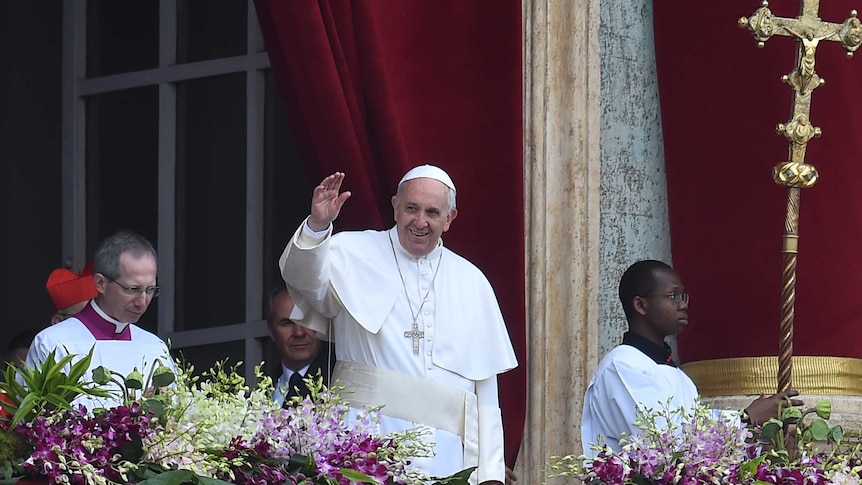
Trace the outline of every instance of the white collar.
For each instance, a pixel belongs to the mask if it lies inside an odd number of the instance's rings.
[[[398,229],[396,224],[389,232],[389,235],[394,244],[394,246],[400,256],[414,262],[422,259],[433,260],[439,257],[443,250],[443,242],[442,237],[438,239],[437,245],[431,252],[424,256],[416,256],[410,253],[401,245],[398,233]]]
[[[106,314],[97,304],[95,299],[92,300],[92,305],[97,314],[107,321],[115,325],[115,333],[122,333],[129,324],[128,322],[122,322]]]
[[[299,372],[300,376],[304,377],[307,373],[310,367],[310,363],[298,371],[294,371],[290,369],[285,365],[282,360],[281,365],[283,371],[283,375],[287,383],[295,372]]]

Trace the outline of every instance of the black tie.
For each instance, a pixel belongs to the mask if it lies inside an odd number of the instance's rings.
[[[285,396],[283,404],[283,408],[289,407],[289,402],[293,396],[302,396],[305,388],[302,375],[298,372],[294,372],[291,376],[288,383],[288,389]]]

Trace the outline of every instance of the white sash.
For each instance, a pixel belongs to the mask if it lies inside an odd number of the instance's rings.
[[[381,414],[447,431],[461,437],[464,449],[464,468],[478,466],[479,441],[478,410],[478,403],[476,395],[459,388],[413,376],[374,367],[339,360],[336,364],[332,378],[345,388],[345,394],[341,397],[353,407],[370,407],[384,405]]]

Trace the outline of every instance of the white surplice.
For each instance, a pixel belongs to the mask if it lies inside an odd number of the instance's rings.
[[[51,351],[55,350],[55,359],[59,360],[67,355],[73,354],[78,356],[72,362],[76,362],[87,355],[92,347],[93,353],[91,362],[84,379],[92,381],[92,369],[103,366],[124,376],[136,369],[146,378],[154,362],[158,359],[170,368],[175,369],[166,344],[157,336],[133,324],[128,324],[131,334],[131,340],[97,340],[86,326],[74,316],[45,329],[38,334],[31,345],[26,360],[26,365],[33,367],[41,365]],[[118,386],[110,382],[105,389],[113,393],[113,397],[103,398],[80,396],[73,401],[73,405],[84,404],[90,412],[96,407],[108,408],[122,404]]]
[[[304,221],[286,248],[280,260],[282,275],[296,302],[294,316],[302,324],[324,333],[329,329],[319,317],[331,318],[334,338],[339,360],[392,371],[452,386],[475,394],[478,401],[479,470],[473,475],[480,482],[491,480],[505,481],[505,465],[503,459],[503,437],[497,390],[497,375],[515,367],[517,363],[493,290],[484,275],[473,265],[441,244],[425,257],[416,258],[401,247],[395,228],[385,231],[344,232],[331,236],[331,227],[320,239],[313,239]],[[435,428],[429,440],[435,443],[435,458],[428,460],[414,460],[413,465],[433,476],[447,476],[470,465],[463,462],[464,447],[459,435]],[[384,406],[381,432],[400,431],[421,424],[387,416]],[[414,317],[423,336],[418,341],[418,355],[414,354],[414,340],[403,335],[412,329]],[[434,395],[427,395],[427,400],[433,404]]]
[[[671,365],[659,364],[640,350],[630,345],[619,345],[602,358],[585,394],[581,431],[584,453],[592,457],[596,452],[589,446],[602,440],[617,451],[621,450],[619,441],[624,432],[628,437],[636,434],[640,431],[634,424],[637,417],[637,406],[659,410],[670,399],[669,409],[685,408],[690,409],[695,405],[698,395],[697,388],[690,378],[680,369]]]

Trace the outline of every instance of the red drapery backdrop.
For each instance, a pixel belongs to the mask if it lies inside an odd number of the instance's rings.
[[[255,5],[274,73],[296,137],[304,153],[310,188],[335,170],[346,172],[345,188],[353,193],[340,215],[336,230],[390,227],[394,223],[390,199],[401,176],[411,167],[429,161],[449,171],[458,189],[459,217],[444,238],[447,245],[480,267],[494,285],[521,366],[500,378],[500,395],[504,421],[507,463],[513,467],[522,435],[526,400],[526,371],[523,194],[521,9],[519,0],[502,0],[491,3],[477,0],[394,1],[364,0],[255,0]]]
[[[775,125],[790,120],[792,89],[778,80],[793,69],[796,49],[793,39],[775,36],[760,50],[750,32],[737,27],[738,18],[751,16],[760,5],[759,0],[733,0],[717,2],[658,1],[654,3],[656,50],[663,125],[674,264],[692,295],[691,324],[679,337],[680,357],[684,362],[733,357],[775,356],[778,352],[782,255],[781,246],[788,191],[771,180],[771,168],[788,157],[788,140],[774,132]],[[858,296],[862,283],[862,190],[858,190],[862,175],[862,58],[847,59],[843,48],[837,43],[823,41],[817,49],[816,70],[827,82],[812,93],[811,122],[823,129],[823,137],[809,142],[806,162],[817,167],[821,177],[816,186],[801,192],[794,355],[862,357],[862,297]],[[841,24],[853,8],[862,7],[858,0],[833,0],[821,3],[820,18]],[[771,0],[769,6],[777,16],[797,17],[802,0]]]

